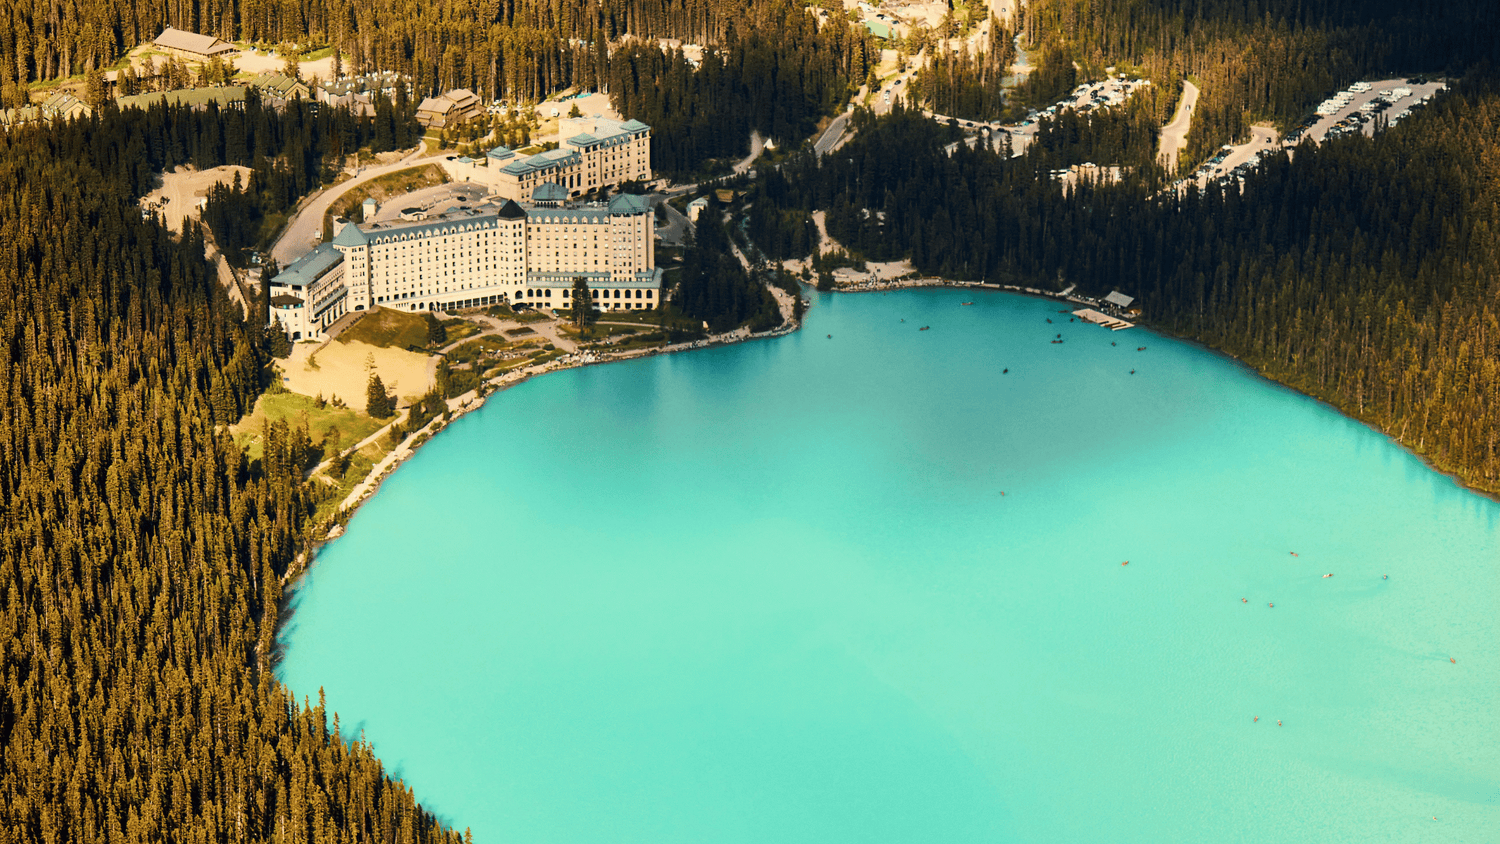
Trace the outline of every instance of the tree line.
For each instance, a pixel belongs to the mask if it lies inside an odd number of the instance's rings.
[[[710,159],[745,156],[752,129],[783,145],[799,143],[813,131],[819,119],[840,109],[855,85],[880,58],[872,37],[838,19],[820,27],[816,19],[790,0],[767,0],[750,5],[744,17],[728,28],[721,47],[704,50],[701,66],[694,69],[681,51],[633,41],[616,51],[609,59],[608,91],[617,111],[653,126],[652,168],[669,173],[692,173]]]
[[[791,222],[769,230],[791,233],[758,245],[773,257],[799,257],[795,229],[813,208],[827,209],[827,231],[862,259],[910,258],[921,272],[952,278],[1078,290],[1098,296],[1117,288],[1138,297],[1149,322],[1242,358],[1259,370],[1367,421],[1479,489],[1500,490],[1500,242],[1500,89],[1489,76],[1474,77],[1430,107],[1373,139],[1356,136],[1270,158],[1239,187],[1160,193],[1148,174],[1111,186],[1081,185],[1067,192],[1047,176],[1047,154],[1041,150],[1013,160],[983,148],[949,147],[960,133],[900,109],[880,119],[861,114],[856,139],[820,161],[807,157],[762,177],[752,193],[754,215]]]
[[[600,90],[605,85],[607,51],[630,37],[652,42],[665,37],[705,45],[723,43],[757,0],[507,0],[436,0],[420,3],[392,0],[314,2],[310,0],[174,0],[127,0],[123,3],[65,3],[60,0],[8,0],[0,8],[0,81],[9,100],[29,82],[69,77],[115,66],[133,46],[153,40],[168,25],[225,39],[267,45],[330,45],[349,55],[353,71],[393,70],[409,74],[419,95],[467,87],[487,98],[536,99],[573,85]]]
[[[993,120],[1003,117],[1007,101],[1004,83],[1016,56],[1013,33],[992,14],[989,19],[988,43],[976,54],[970,51],[966,40],[961,50],[940,49],[935,45],[927,51],[925,62],[912,80],[908,95],[913,103],[923,103],[939,114],[967,119]]]
[[[782,315],[774,297],[762,282],[748,271],[736,255],[717,199],[710,194],[709,205],[700,215],[684,253],[682,266],[672,297],[673,308],[685,316],[708,323],[709,331],[717,334],[747,324],[752,332],[766,331],[782,324]]]
[[[197,126],[201,116],[171,109],[153,121],[110,114],[65,125],[24,129],[0,136],[0,210],[7,236],[0,245],[0,684],[0,842],[210,841],[407,842],[458,844],[462,837],[441,827],[401,782],[391,780],[364,740],[346,733],[320,700],[298,703],[273,675],[286,580],[304,546],[310,508],[298,463],[296,433],[277,423],[264,428],[264,456],[250,461],[226,431],[264,387],[269,337],[230,303],[204,258],[202,233],[193,225],[178,239],[141,215],[135,199],[148,149],[171,147],[172,127]],[[262,156],[281,155],[284,136],[257,149]]]

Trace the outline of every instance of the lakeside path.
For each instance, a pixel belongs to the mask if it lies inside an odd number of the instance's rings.
[[[1177,166],[1179,152],[1187,146],[1187,134],[1190,128],[1193,109],[1199,94],[1199,88],[1190,81],[1184,80],[1182,96],[1178,104],[1173,120],[1161,130],[1158,158],[1169,174],[1175,172]]]

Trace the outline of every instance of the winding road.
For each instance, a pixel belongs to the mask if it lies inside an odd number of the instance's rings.
[[[413,167],[428,160],[436,161],[442,158],[438,155],[422,156],[423,147],[419,146],[415,151],[396,162],[362,169],[357,176],[349,180],[329,187],[308,199],[298,208],[271,250],[271,256],[282,268],[311,251],[321,237],[323,219],[331,205],[351,189],[388,174]]]

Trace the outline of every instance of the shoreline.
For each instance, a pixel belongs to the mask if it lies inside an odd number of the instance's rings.
[[[478,388],[447,400],[447,412],[430,421],[420,429],[409,433],[372,467],[371,471],[354,485],[333,514],[311,525],[307,544],[282,579],[284,588],[294,588],[295,583],[311,569],[322,546],[342,536],[348,523],[363,504],[371,498],[395,471],[433,437],[462,416],[481,409],[490,397],[540,376],[561,371],[730,345],[785,336],[801,329],[804,322],[792,319],[790,296],[777,288],[771,288],[782,306],[784,321],[780,327],[754,334],[744,327],[690,342],[618,353],[576,352],[535,367],[517,369],[480,384]],[[386,434],[392,426],[403,423],[409,416],[409,411],[404,411],[353,447],[357,448]]]
[[[1491,489],[1468,482],[1458,473],[1439,464],[1372,420],[1363,418],[1340,407],[1331,400],[1306,391],[1259,368],[1250,362],[1230,352],[1150,323],[1139,317],[1133,317],[1136,327],[1146,328],[1163,336],[1225,358],[1272,385],[1325,406],[1342,417],[1380,435],[1397,447],[1416,458],[1431,471],[1452,481],[1457,488],[1500,503],[1500,488]],[[839,287],[827,292],[859,293],[923,287],[944,287],[993,290],[1079,304],[1091,304],[1093,300],[1028,287],[948,280],[936,278],[919,278],[860,282]]]
[[[570,354],[537,367],[514,370],[484,383],[476,389],[448,400],[448,412],[407,435],[355,485],[333,515],[311,526],[309,544],[283,579],[284,585],[292,584],[310,569],[321,547],[343,535],[345,527],[362,505],[374,495],[399,466],[416,454],[418,449],[454,421],[483,407],[490,397],[542,375],[567,370],[787,336],[803,328],[803,321],[793,321],[786,305],[783,325],[764,333],[752,333],[745,327],[691,342],[602,356],[595,352]],[[1430,470],[1451,480],[1457,488],[1500,503],[1500,492],[1472,485],[1372,422],[1355,416],[1328,400],[1302,390],[1275,377],[1234,354],[1136,319],[1136,325],[1223,357],[1269,383],[1323,405],[1347,419],[1374,431],[1417,459]],[[1060,292],[1018,285],[951,280],[933,276],[856,282],[836,287],[827,293],[864,293],[935,287],[988,290],[1083,305],[1099,305],[1096,300],[1071,295],[1073,288]],[[366,439],[374,439],[408,418],[404,412]],[[787,295],[775,288],[780,302]]]
[[[332,515],[311,525],[308,544],[283,577],[283,586],[290,587],[312,567],[322,546],[342,536],[349,521],[399,467],[414,455],[420,447],[458,418],[482,408],[489,397],[542,375],[565,370],[612,363],[785,336],[803,328],[803,322],[792,319],[791,296],[775,286],[769,287],[782,309],[784,324],[767,332],[752,333],[745,327],[687,343],[601,356],[596,352],[574,353],[533,368],[517,369],[482,384],[477,389],[447,400],[448,411],[416,431],[410,432],[356,483]],[[1080,304],[1098,304],[1090,300],[1063,296],[1071,290],[1060,293],[1022,286],[959,281],[937,277],[918,277],[856,282],[823,292],[856,293],[934,287],[978,289],[1006,292]],[[385,435],[392,425],[403,423],[409,416],[404,411],[353,448]]]

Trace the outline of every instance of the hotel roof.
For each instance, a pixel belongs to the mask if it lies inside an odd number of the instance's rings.
[[[502,172],[518,176],[524,176],[534,172],[562,167],[581,161],[581,156],[575,151],[563,149],[555,149],[542,152],[525,159],[514,161],[502,168]]]
[[[345,226],[333,240],[332,246],[356,247],[365,245],[369,242],[364,232],[356,225],[351,223]]]
[[[290,286],[298,285],[309,286],[339,264],[344,256],[331,245],[324,243],[316,246],[312,251],[295,261],[273,278],[271,284],[275,285]],[[345,228],[345,232],[357,228],[351,224]]]
[[[648,200],[643,196],[632,194],[619,194],[609,200],[608,207],[609,213],[618,215],[646,213],[650,210]]]
[[[611,145],[626,142],[638,135],[650,130],[649,126],[636,120],[618,121],[605,118],[595,118],[593,132],[583,133],[566,139],[566,143],[572,147],[583,149],[599,145]]]
[[[296,94],[307,93],[307,88],[306,84],[295,78],[279,73],[265,73],[254,77],[248,80],[249,85],[268,92],[272,95],[282,99],[290,99]]]
[[[501,206],[489,205],[472,209],[456,210],[442,216],[418,222],[396,222],[380,223],[363,227],[353,224],[347,225],[333,241],[334,245],[348,246],[455,233],[480,228],[494,228],[499,220],[515,220],[523,216],[538,223],[559,223],[604,224],[610,217],[650,210],[644,197],[624,194],[615,197],[608,206],[597,204],[555,207],[544,207],[507,200]]]

